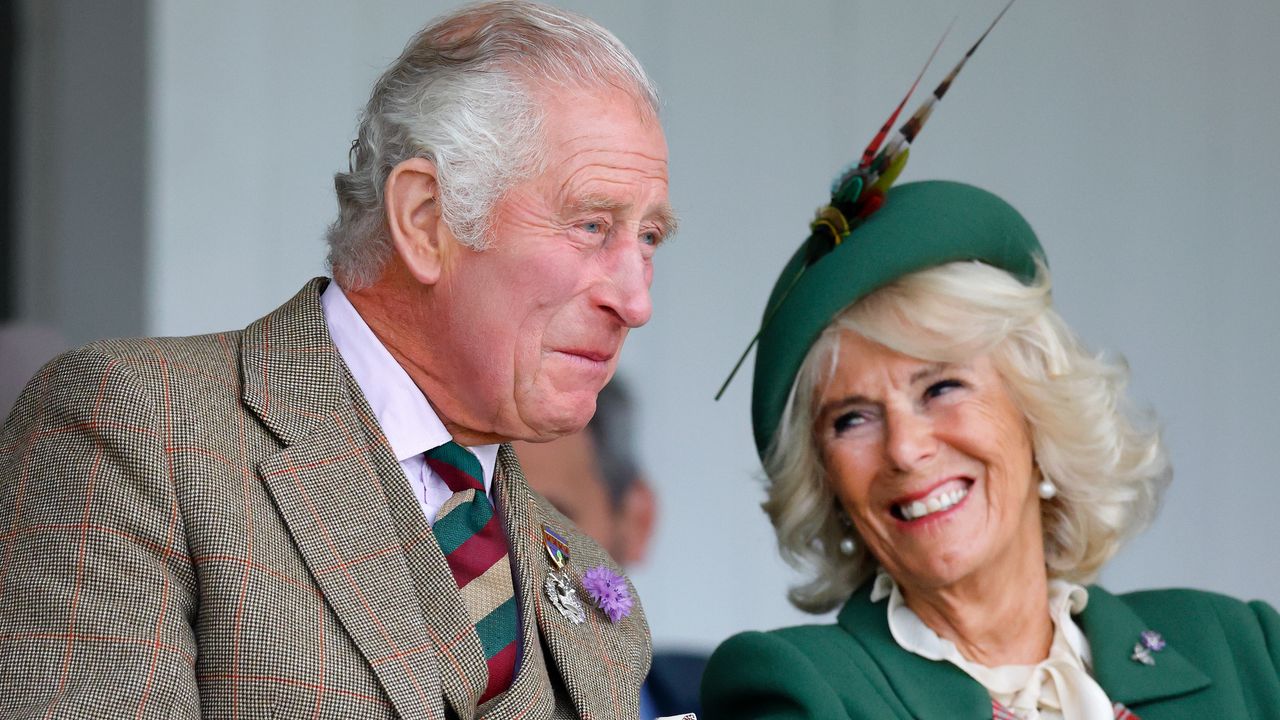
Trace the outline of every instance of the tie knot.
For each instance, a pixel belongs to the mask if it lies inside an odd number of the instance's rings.
[[[483,494],[484,490],[482,467],[477,457],[469,450],[453,441],[450,441],[426,452],[425,456],[428,466],[441,477],[448,487],[455,493],[468,489],[473,489]]]

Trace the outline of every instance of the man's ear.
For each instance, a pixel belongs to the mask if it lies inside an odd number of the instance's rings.
[[[420,283],[431,285],[437,282],[456,241],[444,223],[439,202],[439,187],[436,165],[426,158],[410,158],[399,163],[392,170],[385,183],[384,198],[386,217],[391,243],[409,273]]]

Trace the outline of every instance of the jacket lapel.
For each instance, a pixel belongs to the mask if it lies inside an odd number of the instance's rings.
[[[587,559],[574,553],[577,548],[570,546],[567,571],[586,611],[586,620],[580,624],[571,623],[550,601],[543,585],[547,576],[554,568],[544,547],[543,524],[548,523],[563,534],[567,529],[562,520],[550,516],[529,490],[515,455],[509,446],[504,446],[499,458],[505,477],[504,491],[511,500],[509,509],[524,508],[508,517],[522,597],[521,604],[523,616],[536,619],[536,629],[550,658],[545,667],[559,679],[550,679],[553,688],[566,694],[578,717],[601,719],[627,716],[617,710],[628,706],[623,695],[638,694],[638,686],[626,687],[625,678],[637,672],[624,660],[626,653],[618,628],[609,623],[602,612],[591,604],[580,585],[582,575],[590,566]],[[526,623],[526,638],[533,634],[532,623]],[[647,625],[642,631],[648,640]],[[557,718],[562,708],[556,708]],[[634,618],[621,621],[634,622]]]
[[[1078,623],[1088,639],[1095,678],[1113,702],[1131,706],[1164,698],[1182,695],[1202,689],[1211,684],[1211,680],[1170,645],[1154,656],[1156,663],[1149,666],[1131,659],[1134,646],[1143,631],[1151,628],[1121,599],[1096,586],[1089,586],[1089,602],[1078,618]]]
[[[244,332],[241,362],[245,386],[243,400],[286,447],[260,463],[258,469],[323,597],[374,672],[396,710],[402,716],[443,717],[440,678],[419,605],[412,576],[384,486],[397,484],[390,467],[399,474],[399,484],[408,486],[372,415],[354,387],[328,334],[318,298],[327,280],[315,279],[285,306],[250,326]]]
[[[962,718],[966,720],[992,720],[993,710],[991,699],[981,685],[950,663],[929,660],[902,649],[892,637],[888,625],[885,601],[872,603],[870,599],[872,583],[867,581],[849,600],[839,614],[838,622],[863,648],[883,674],[883,679],[872,678],[872,683],[885,682],[890,691],[887,695],[899,697],[912,718]]]
[[[465,720],[474,717],[478,699],[485,689],[488,673],[483,651],[448,564],[399,463],[384,440],[379,440],[385,452],[377,454],[377,461],[390,514],[387,532],[393,532],[403,550],[412,584],[410,592],[403,596],[407,607],[411,598],[416,601],[419,621],[429,639],[429,654],[435,657],[441,692],[456,716]],[[382,438],[375,422],[371,420],[377,434]],[[367,408],[367,402],[361,397],[360,405]],[[369,419],[373,417],[371,409],[365,411]]]

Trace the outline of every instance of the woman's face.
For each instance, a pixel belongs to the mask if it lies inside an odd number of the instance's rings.
[[[1040,516],[1029,427],[987,355],[962,363],[939,363],[910,358],[849,331],[840,340],[839,366],[827,387],[819,387],[815,432],[830,485],[871,553],[906,591],[949,588],[966,580],[1016,582],[1028,572],[1044,572]]]

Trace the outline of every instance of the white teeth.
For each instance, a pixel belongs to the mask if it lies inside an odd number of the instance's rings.
[[[898,510],[905,519],[909,521],[918,519],[953,507],[967,496],[969,488],[959,488],[930,497],[925,500],[918,500],[898,506]]]

